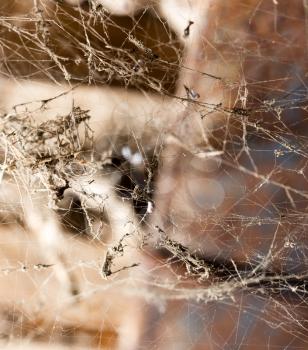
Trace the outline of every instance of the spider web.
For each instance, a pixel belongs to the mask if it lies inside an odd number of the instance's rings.
[[[1,145],[1,259],[1,340],[3,348],[90,349],[307,349],[307,201],[308,197],[307,152],[307,2],[237,0],[233,2],[147,1],[52,1],[44,0],[6,1],[0,3]]]

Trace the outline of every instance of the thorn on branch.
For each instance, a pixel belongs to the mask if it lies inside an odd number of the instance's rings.
[[[191,88],[190,88],[185,85],[184,86],[186,92],[187,98],[187,99],[191,100],[195,100],[194,101],[198,99],[199,97],[200,99],[200,94]]]
[[[190,35],[190,28],[194,23],[193,21],[189,20],[189,22],[187,26],[184,30],[184,32],[183,37],[186,38]]]

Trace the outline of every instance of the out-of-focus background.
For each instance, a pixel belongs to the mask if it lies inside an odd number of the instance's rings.
[[[307,97],[308,75],[307,54],[308,2],[304,0],[210,0],[200,1],[178,0],[87,0],[2,0],[0,6],[0,142],[1,156],[0,179],[0,347],[4,349],[239,349],[308,349],[307,290],[308,286],[307,227],[308,180]]]

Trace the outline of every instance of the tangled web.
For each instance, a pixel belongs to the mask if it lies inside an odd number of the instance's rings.
[[[306,0],[280,0],[191,1],[187,0],[149,1],[65,1],[39,0],[13,1],[3,0],[0,5],[0,54],[1,166],[0,219],[1,251],[0,267],[2,291],[0,331],[3,347],[39,348],[170,349],[307,349],[308,292],[307,211],[308,190],[307,87],[307,32],[308,4]]]

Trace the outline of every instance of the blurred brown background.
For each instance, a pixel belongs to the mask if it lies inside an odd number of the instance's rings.
[[[73,104],[90,111],[90,125],[95,131],[95,157],[101,161],[103,152],[109,152],[114,163],[111,172],[98,173],[87,185],[91,194],[86,203],[93,222],[82,205],[82,195],[67,191],[61,208],[55,215],[48,205],[48,198],[33,188],[28,195],[26,185],[16,186],[16,180],[4,175],[1,187],[1,332],[4,348],[89,349],[307,349],[307,343],[307,155],[307,3],[303,1],[271,0],[199,1],[177,0],[155,1],[66,1],[28,0],[24,1],[2,1],[0,5],[0,108],[3,113],[3,124],[14,112],[41,122],[69,113]],[[113,271],[122,270],[104,279],[101,272],[106,256],[127,233],[132,234],[124,244],[124,252],[114,259]],[[142,158],[141,164],[133,162],[123,151],[127,147]],[[2,136],[2,156],[4,166],[7,143]],[[121,198],[115,189],[119,182],[126,197]],[[136,211],[136,203],[144,205],[141,218]],[[150,171],[154,179],[148,192],[145,184],[150,178]],[[106,199],[98,207],[95,194]],[[52,100],[42,107],[41,102],[58,95],[62,96]],[[141,199],[134,197],[141,190]],[[205,278],[200,271],[209,271]]]

